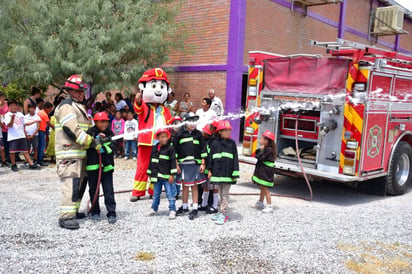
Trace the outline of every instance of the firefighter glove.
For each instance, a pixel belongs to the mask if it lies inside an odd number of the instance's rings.
[[[88,135],[87,134],[86,140],[84,144],[84,148],[86,149],[90,148],[92,144],[94,139],[93,138],[92,136]]]

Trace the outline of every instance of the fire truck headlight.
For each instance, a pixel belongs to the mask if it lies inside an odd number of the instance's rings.
[[[248,89],[248,95],[251,96],[257,96],[257,87],[255,86],[249,86]]]
[[[353,88],[354,91],[362,92],[366,90],[366,84],[364,83],[354,83]]]
[[[346,146],[347,148],[352,149],[357,149],[359,144],[358,143],[357,141],[347,141]]]
[[[254,134],[255,130],[251,127],[246,127],[245,132],[248,134],[252,134],[250,135]]]

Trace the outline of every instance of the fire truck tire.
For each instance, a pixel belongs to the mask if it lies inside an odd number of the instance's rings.
[[[387,183],[386,190],[387,194],[392,195],[401,195],[405,193],[412,176],[412,149],[409,143],[401,141],[395,149],[392,160],[390,164],[388,173],[387,178]]]

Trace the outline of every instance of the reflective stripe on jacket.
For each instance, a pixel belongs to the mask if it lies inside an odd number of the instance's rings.
[[[207,160],[207,166],[212,174],[212,176],[209,181],[214,184],[236,184],[236,179],[240,177],[239,170],[239,166],[237,148],[236,143],[231,139],[223,139],[219,137],[218,138],[209,143],[210,151]]]
[[[56,158],[57,160],[68,159],[82,159],[86,157],[86,151],[84,147],[88,137],[86,131],[91,127],[92,123],[89,119],[84,105],[76,102],[68,95],[55,110],[56,123],[55,128],[55,144]]]
[[[176,161],[174,148],[169,144],[163,146],[157,145],[153,146],[151,156],[149,167],[147,173],[151,178],[151,182],[157,183],[158,179],[168,180],[171,175],[176,175],[177,173]]]
[[[100,150],[101,159],[102,163],[102,172],[108,172],[114,170],[114,157],[112,152],[113,150],[111,142],[103,144]],[[88,148],[87,152],[86,171],[98,171],[100,166],[98,152],[93,148]],[[86,132],[93,137],[98,137],[99,133],[103,133],[107,137],[115,136],[110,128],[103,132],[99,131],[95,125]]]
[[[275,172],[274,165],[275,157],[274,157],[272,148],[268,147],[266,147],[263,151],[260,149],[256,150],[256,154],[255,154],[258,161],[256,165],[254,173],[252,179],[252,181],[258,184],[263,185],[269,187],[273,187],[274,183],[274,176]]]
[[[204,139],[201,132],[196,129],[190,132],[186,128],[186,126],[182,126],[176,134],[173,141],[173,145],[176,152],[176,157],[179,163],[193,161],[200,165],[201,164],[201,160],[207,158],[207,153]]]

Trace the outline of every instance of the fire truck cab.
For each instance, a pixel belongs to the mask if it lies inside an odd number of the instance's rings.
[[[384,180],[387,194],[397,195],[405,193],[412,175],[412,56],[406,55],[340,39],[335,42],[323,42],[311,41],[312,45],[326,48],[329,57],[302,55],[298,55],[266,59],[263,64],[264,76],[263,89],[260,96],[261,104],[259,111],[259,137],[267,128],[275,133],[278,154],[275,163],[276,173],[292,176],[301,176],[305,173],[312,178],[331,180],[341,182],[359,182],[372,179]]]

